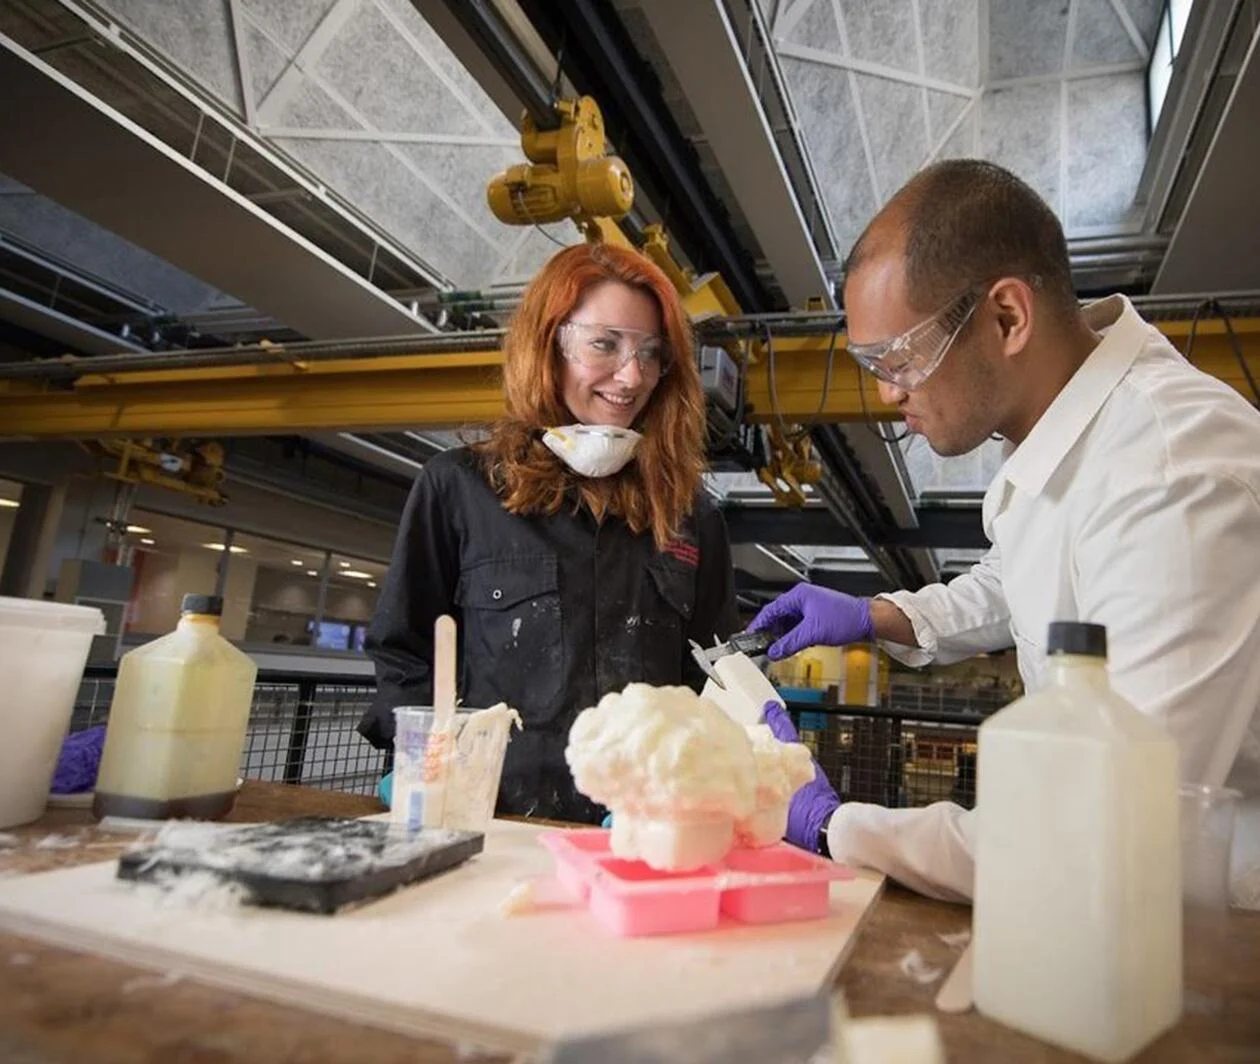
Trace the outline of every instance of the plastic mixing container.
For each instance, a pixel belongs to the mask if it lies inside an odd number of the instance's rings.
[[[512,724],[520,722],[517,714],[503,706],[485,710],[456,712],[452,721],[453,735],[439,738],[434,731],[435,714],[429,707],[399,707],[394,710],[396,724],[392,819],[412,829],[424,826],[485,833],[493,816]],[[437,788],[433,783],[445,773],[445,787]]]
[[[0,829],[36,820],[43,813],[62,742],[66,734],[93,637],[105,631],[104,615],[96,608],[29,599],[0,597],[0,725],[5,739],[0,745]]]

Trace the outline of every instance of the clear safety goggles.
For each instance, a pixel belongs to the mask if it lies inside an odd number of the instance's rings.
[[[956,298],[935,314],[899,335],[887,340],[863,344],[849,343],[846,350],[858,363],[879,379],[907,391],[920,387],[940,365],[946,354],[981,302],[979,293],[973,289]]]
[[[644,378],[654,379],[664,375],[670,367],[670,355],[668,345],[661,335],[647,331],[586,322],[566,321],[557,330],[562,355],[567,359],[577,362],[590,369],[614,373],[626,366],[632,358],[637,360]]]

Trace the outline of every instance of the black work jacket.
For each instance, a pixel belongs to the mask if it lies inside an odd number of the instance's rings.
[[[459,694],[465,707],[485,709],[501,701],[520,711],[525,726],[509,743],[497,811],[587,822],[597,822],[603,811],[576,792],[563,755],[569,728],[580,711],[631,682],[702,687],[705,678],[690,656],[688,638],[708,646],[738,629],[730,550],[722,515],[702,493],[680,537],[659,552],[650,533],[636,535],[617,517],[598,523],[586,509],[523,518],[506,512],[471,450],[459,447],[428,459],[410,494],[365,648],[376,665],[378,692],[358,728],[379,749],[392,746],[395,706],[430,704],[434,620],[444,612],[459,624]]]

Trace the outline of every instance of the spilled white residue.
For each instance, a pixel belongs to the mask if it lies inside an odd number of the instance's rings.
[[[134,884],[136,889],[152,891],[156,889],[158,908],[194,909],[203,913],[222,913],[234,911],[251,900],[251,892],[239,883],[228,881],[214,871],[162,871],[155,873],[152,879]]]
[[[971,930],[963,930],[955,933],[937,933],[938,939],[951,948],[965,946],[971,939]]]
[[[127,980],[121,986],[121,991],[124,995],[143,990],[156,989],[176,984],[183,978],[180,973],[171,971],[159,976],[137,976]]]
[[[323,881],[331,872],[352,879],[380,869],[404,863],[425,851],[441,848],[464,837],[459,831],[428,829],[414,835],[368,821],[337,821],[326,823],[317,818],[237,828],[177,821],[167,823],[156,836],[150,855],[156,861],[189,864],[205,870],[210,884],[222,884],[212,873],[218,871],[312,882]],[[184,874],[175,878],[196,880],[200,876]]]
[[[517,617],[513,619],[512,626],[512,637],[514,644],[518,637],[522,626],[522,618]]]
[[[1260,910],[1260,865],[1255,865],[1233,876],[1231,886],[1231,903],[1234,907],[1249,910]]]
[[[534,907],[534,884],[529,881],[523,881],[514,885],[512,889],[499,905],[499,913],[505,917],[519,915],[532,911]]]
[[[18,836],[8,833],[0,833],[0,849],[17,847],[20,843]]]
[[[900,971],[921,985],[929,984],[939,979],[943,973],[943,969],[928,965],[918,950],[916,949],[910,951],[902,957],[899,965]]]
[[[492,1059],[501,1061],[502,1057],[501,1051],[495,1050],[467,1041],[459,1041],[454,1046],[456,1061],[472,1061]],[[513,1062],[518,1058],[512,1058]]]
[[[75,836],[55,834],[49,834],[38,840],[34,845],[34,850],[65,850],[79,848],[80,840]]]

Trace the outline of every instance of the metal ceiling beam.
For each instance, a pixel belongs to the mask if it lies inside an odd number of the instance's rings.
[[[803,308],[811,298],[821,298],[827,307],[834,307],[831,286],[739,47],[736,36],[721,0],[639,0],[638,6],[644,13],[712,152],[788,303]]]
[[[78,319],[4,289],[0,289],[0,320],[6,321],[38,335],[66,345],[69,349],[91,355],[122,351],[143,352],[145,348],[116,334],[97,328]]]
[[[512,25],[494,0],[412,0],[412,4],[504,114],[515,124],[523,108],[543,130],[553,128],[559,123],[552,104],[552,87],[540,68],[538,58],[521,39],[521,27]]]
[[[0,169],[32,188],[308,336],[323,338],[428,333],[426,326],[402,306],[305,239],[292,232],[240,194],[220,182],[4,35],[0,35],[0,80],[7,98],[22,104],[0,107]]]
[[[1243,0],[1219,0],[1215,3],[1191,4],[1180,51],[1173,66],[1163,106],[1151,135],[1146,159],[1134,201],[1144,206],[1144,231],[1165,233],[1176,219],[1165,218],[1177,185],[1191,176],[1190,168],[1195,165],[1196,126],[1209,115],[1208,104],[1221,74],[1220,65]]]
[[[807,508],[728,506],[722,510],[731,543],[768,543],[801,546],[861,546],[858,537],[838,522],[826,508]],[[990,544],[984,534],[979,507],[927,507],[916,510],[918,528],[880,528],[870,536],[878,545],[902,548],[986,549]]]
[[[1195,290],[1243,290],[1260,288],[1260,202],[1256,192],[1256,174],[1260,167],[1260,137],[1256,136],[1260,113],[1260,25],[1255,28],[1225,109],[1151,290],[1156,293]]]
[[[902,548],[886,545],[875,538],[876,533],[893,527],[886,509],[871,495],[868,480],[858,467],[840,433],[830,426],[820,426],[810,434],[824,474],[814,487],[835,518],[848,528],[877,569],[898,586],[916,588],[932,581],[936,574],[921,569],[917,560]]]
[[[875,570],[823,570],[815,569],[808,572],[809,582],[860,597],[868,597],[898,589]],[[765,579],[745,572],[737,568],[735,572],[735,589],[737,594],[765,599],[771,599],[790,589],[796,582],[785,572],[782,579]]]
[[[700,270],[720,273],[744,311],[769,310],[769,298],[746,251],[733,238],[725,209],[703,175],[695,151],[668,112],[652,72],[640,58],[608,0],[521,0],[520,5],[553,52],[563,52],[563,69],[578,91],[599,101],[610,139],[652,204],[662,213],[671,236]]]

